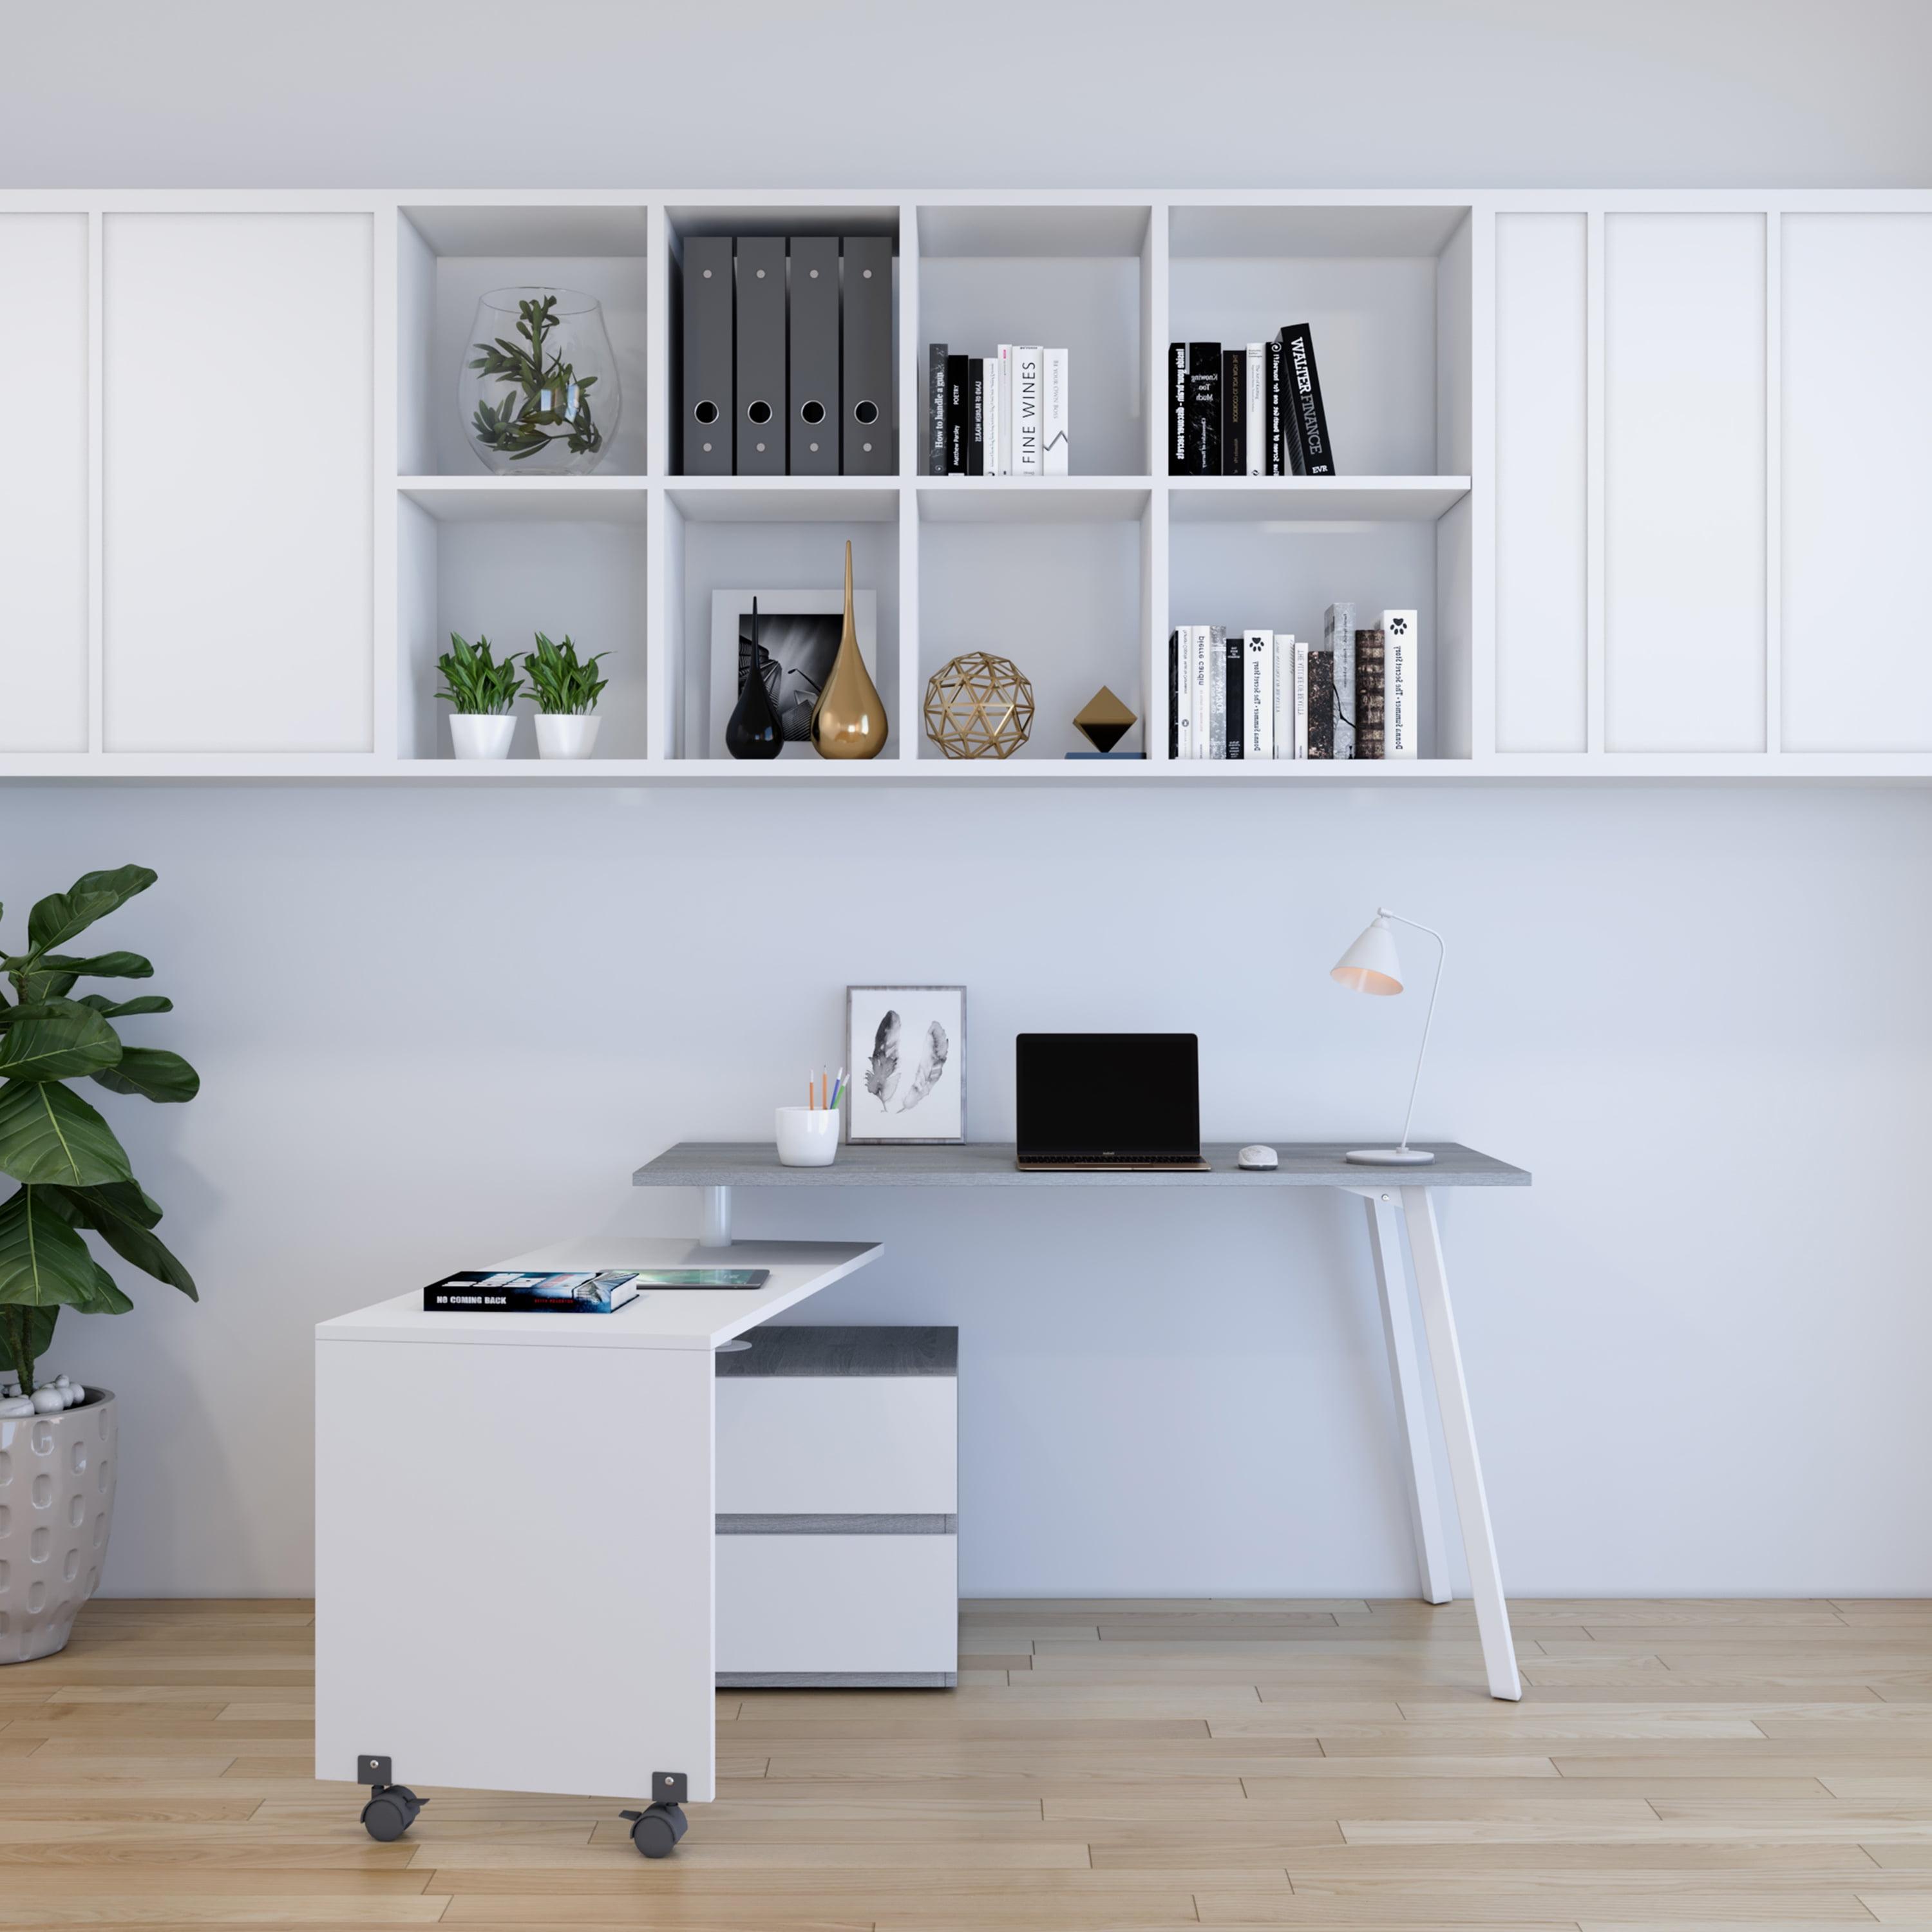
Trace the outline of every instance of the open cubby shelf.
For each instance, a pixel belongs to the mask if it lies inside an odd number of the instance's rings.
[[[1909,532],[1932,518],[1932,483],[1908,452],[1932,434],[1932,383],[1902,324],[1932,298],[1932,194],[1902,192],[1283,190],[46,192],[0,194],[0,292],[53,293],[48,329],[74,331],[82,488],[14,500],[23,556],[47,556],[50,584],[0,592],[0,620],[37,640],[0,726],[0,778],[203,777],[517,783],[1364,784],[1546,780],[1932,778],[1932,668],[1904,632],[1882,668],[1882,715],[1846,698],[1838,585],[1856,582],[1873,605],[1910,592]],[[893,245],[895,466],[887,476],[756,478],[680,474],[676,431],[683,250],[696,236],[883,236]],[[290,364],[286,407],[310,406],[302,358],[340,344],[327,410],[367,415],[326,466],[284,434],[255,486],[261,529],[232,530],[252,498],[231,486],[202,541],[185,511],[155,563],[128,535],[170,487],[191,505],[212,476],[128,452],[149,419],[116,416],[136,352],[103,319],[171,305],[166,247],[206,261],[234,220],[232,320],[258,293],[244,258],[261,250],[293,287],[316,216],[336,222],[316,271],[345,261],[344,220],[366,232],[369,288],[296,346],[257,343],[261,368]],[[1420,758],[1405,762],[1172,763],[1166,758],[1166,639],[1178,624],[1262,625],[1318,639],[1326,604],[1421,613]],[[847,540],[876,610],[872,669],[892,723],[885,755],[869,764],[719,758],[710,669],[715,590],[836,589]],[[602,303],[622,405],[602,466],[581,478],[484,474],[462,431],[457,367],[482,290],[537,280],[586,290]],[[1341,475],[1327,478],[1168,476],[1166,472],[1166,350],[1170,340],[1264,339],[1288,320],[1312,326]],[[454,761],[434,666],[452,629],[524,651],[537,628],[607,655],[602,734],[590,761],[539,763],[526,727],[506,764]],[[1005,339],[1070,351],[1071,474],[1036,479],[926,474],[926,345],[985,353]],[[1033,736],[1010,760],[948,760],[921,728],[926,681],[953,654],[982,649],[1015,660],[1034,688]],[[140,693],[242,689],[256,635],[279,639],[278,613],[220,610],[223,561],[252,549],[272,558],[249,581],[326,580],[338,594],[286,653],[286,692],[235,699],[202,741],[188,698],[144,729]],[[1074,760],[1073,714],[1105,683],[1138,712],[1127,760]],[[1646,448],[1665,394],[1679,418],[1666,465],[1619,454]],[[301,698],[329,681],[330,736],[303,735]],[[208,587],[226,644],[178,618]],[[174,244],[150,217],[217,218]],[[367,635],[341,620],[367,572]],[[1828,365],[1841,393],[1814,400],[1810,368]],[[368,530],[368,557],[343,555],[346,524]]]

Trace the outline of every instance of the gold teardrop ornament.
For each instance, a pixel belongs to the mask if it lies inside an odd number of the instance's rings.
[[[809,727],[812,744],[822,757],[838,759],[868,759],[880,754],[887,740],[888,722],[883,701],[866,669],[856,637],[854,617],[851,543],[846,543],[843,626],[839,646],[832,670],[813,709]]]

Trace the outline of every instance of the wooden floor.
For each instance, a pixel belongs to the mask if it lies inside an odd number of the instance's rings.
[[[722,1694],[718,1804],[693,1808],[691,1834],[669,1862],[638,1858],[610,1800],[440,1793],[406,1840],[379,1846],[360,1831],[356,1788],[310,1779],[310,1618],[305,1604],[96,1603],[64,1655],[0,1672],[0,1928],[44,1925],[742,1928],[1310,1927],[1609,1927],[1932,1925],[1932,1604],[1899,1602],[1555,1602],[1514,1606],[1526,1696],[1514,1706],[1484,1695],[1470,1614],[1409,1604],[1090,1601],[968,1605],[958,1692]]]

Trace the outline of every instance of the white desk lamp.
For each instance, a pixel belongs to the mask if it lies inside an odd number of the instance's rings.
[[[1400,962],[1389,921],[1394,920],[1426,933],[1436,940],[1438,948],[1438,963],[1400,1144],[1394,1148],[1352,1150],[1345,1155],[1348,1162],[1366,1165],[1423,1165],[1434,1160],[1434,1153],[1409,1147],[1408,1136],[1446,954],[1446,945],[1439,933],[1383,907],[1331,970],[1331,979],[1355,991],[1380,996],[1398,995],[1405,990]]]

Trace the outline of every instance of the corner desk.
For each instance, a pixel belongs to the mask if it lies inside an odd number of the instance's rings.
[[[1423,1344],[1434,1384],[1490,1691],[1497,1699],[1520,1700],[1522,1692],[1450,1301],[1434,1197],[1439,1189],[1528,1186],[1530,1173],[1455,1143],[1420,1143],[1436,1156],[1426,1166],[1376,1168],[1346,1161],[1347,1142],[1277,1144],[1275,1170],[1240,1169],[1237,1143],[1204,1145],[1205,1170],[1021,1172],[1012,1143],[841,1147],[832,1165],[811,1168],[783,1166],[770,1143],[679,1143],[634,1172],[634,1185],[697,1188],[702,1204],[701,1246],[714,1250],[731,1245],[731,1195],[736,1188],[1210,1188],[1260,1190],[1326,1186],[1362,1198],[1409,1480],[1408,1494],[1422,1598],[1433,1604],[1451,1600],[1444,1534],[1420,1377],[1418,1342],[1403,1280],[1400,1222],[1406,1225],[1423,1322]]]

